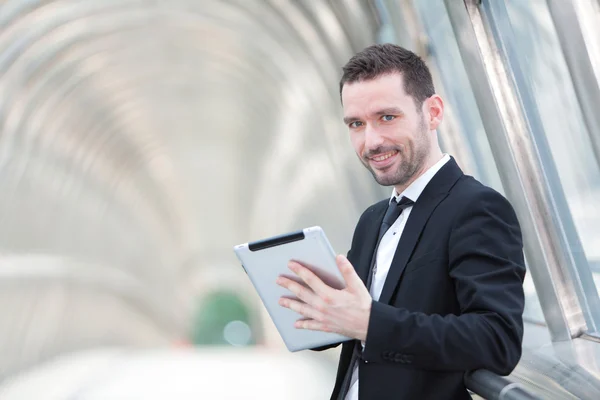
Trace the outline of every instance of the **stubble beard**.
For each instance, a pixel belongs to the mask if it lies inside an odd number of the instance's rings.
[[[400,159],[397,167],[395,171],[378,171],[371,168],[366,154],[361,160],[365,166],[371,173],[377,183],[383,186],[402,186],[409,182],[422,168],[426,162],[429,154],[429,144],[427,128],[423,119],[419,125],[419,132],[414,142],[407,143],[403,148],[395,147],[381,147],[370,153],[372,154],[381,154],[396,150]]]

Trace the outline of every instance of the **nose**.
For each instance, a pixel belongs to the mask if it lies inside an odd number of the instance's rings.
[[[365,150],[372,151],[382,146],[384,141],[380,133],[377,128],[371,124],[367,124],[364,131],[365,139]]]

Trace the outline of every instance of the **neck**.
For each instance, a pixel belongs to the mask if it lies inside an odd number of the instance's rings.
[[[443,158],[443,154],[439,148],[430,153],[423,164],[409,180],[405,183],[401,185],[395,185],[395,189],[397,194],[401,194],[408,187],[428,170],[439,161]]]

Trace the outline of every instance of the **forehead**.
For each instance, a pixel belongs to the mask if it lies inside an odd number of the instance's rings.
[[[405,94],[403,79],[401,73],[393,73],[375,78],[375,79],[344,84],[342,91],[342,102],[345,116],[354,115],[361,115],[365,113],[375,112],[379,109],[393,106],[401,108],[404,110],[412,104],[412,97]]]

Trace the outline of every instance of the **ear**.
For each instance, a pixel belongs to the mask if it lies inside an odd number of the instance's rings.
[[[444,113],[444,105],[443,101],[439,95],[435,94],[424,101],[423,107],[424,107],[423,111],[428,123],[430,131],[436,130],[442,121]]]

